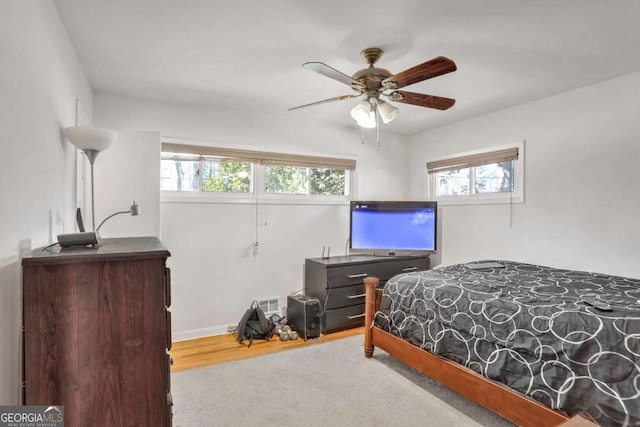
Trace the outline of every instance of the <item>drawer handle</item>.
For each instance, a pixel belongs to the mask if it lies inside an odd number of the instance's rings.
[[[351,320],[358,318],[364,317],[365,315],[365,313],[362,313],[362,314],[350,316],[347,316],[348,319]]]
[[[347,296],[348,299],[354,299],[361,298],[366,296],[366,293],[362,293],[364,294],[352,295]]]
[[[411,267],[403,268],[402,271],[405,272],[414,271],[418,269],[418,267],[413,266],[415,267]]]
[[[365,273],[360,273],[362,274],[358,274],[348,275],[348,278],[352,278],[350,279],[356,278],[365,277],[369,274]]]

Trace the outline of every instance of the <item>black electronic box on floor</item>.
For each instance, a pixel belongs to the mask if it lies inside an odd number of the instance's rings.
[[[287,299],[287,319],[290,326],[294,330],[306,341],[320,338],[320,319],[321,307],[318,298],[310,298],[303,295],[290,295]]]

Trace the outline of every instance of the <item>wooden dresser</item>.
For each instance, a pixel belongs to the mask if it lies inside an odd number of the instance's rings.
[[[98,248],[79,248],[38,250],[23,259],[24,397],[25,405],[64,405],[65,426],[170,426],[172,421],[172,402],[170,390],[170,357],[167,351],[171,348],[170,271],[165,265],[169,253],[155,237],[104,239]]]

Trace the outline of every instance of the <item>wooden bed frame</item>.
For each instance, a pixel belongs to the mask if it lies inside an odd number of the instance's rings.
[[[373,357],[374,348],[378,347],[387,352],[395,358],[403,362],[485,408],[518,425],[534,427],[558,426],[568,421],[568,417],[535,401],[528,397],[501,384],[486,378],[475,372],[457,363],[444,359],[387,332],[373,325],[374,315],[379,308],[383,290],[377,288],[379,281],[376,277],[369,277],[364,279],[366,287],[364,349],[365,357]]]

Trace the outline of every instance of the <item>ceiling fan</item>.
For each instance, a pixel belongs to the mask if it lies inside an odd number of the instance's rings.
[[[305,62],[302,67],[349,85],[357,94],[344,95],[291,108],[288,110],[293,110],[326,103],[362,97],[362,101],[351,110],[351,115],[361,127],[366,128],[378,127],[378,115],[385,124],[390,122],[398,115],[398,109],[380,98],[384,96],[391,101],[442,110],[446,110],[455,104],[455,99],[404,91],[398,89],[432,78],[455,71],[457,68],[455,62],[443,56],[439,56],[396,74],[392,73],[385,69],[373,66],[384,53],[380,48],[369,48],[362,51],[360,55],[369,66],[364,69],[358,71],[351,77],[321,62]]]

